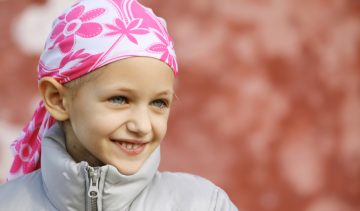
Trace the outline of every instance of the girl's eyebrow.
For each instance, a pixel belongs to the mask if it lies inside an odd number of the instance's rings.
[[[128,88],[122,88],[124,87],[120,88],[115,89],[119,91],[130,92],[128,93],[136,92],[132,89]]]
[[[155,96],[172,96],[176,93],[174,91],[170,90],[163,90],[165,91],[160,91],[160,92],[155,94]],[[136,93],[136,90],[130,88],[120,87],[122,88],[117,88],[116,90],[129,93]]]
[[[157,96],[166,95],[170,95],[170,96],[174,95],[174,92],[170,90],[164,90],[166,91],[162,91],[157,94]]]

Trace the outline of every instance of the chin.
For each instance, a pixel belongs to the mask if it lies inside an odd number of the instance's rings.
[[[112,165],[122,174],[125,175],[132,175],[137,173],[141,168],[144,163],[143,160],[132,161],[126,160],[128,161],[120,160],[122,161],[111,163],[109,164]]]
[[[135,174],[139,171],[140,167],[139,168],[131,167],[133,168],[127,167],[116,167],[119,172],[124,175],[129,175],[127,176]]]

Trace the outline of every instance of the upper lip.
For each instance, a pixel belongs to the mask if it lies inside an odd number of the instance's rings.
[[[125,142],[133,144],[145,144],[149,142],[147,141],[140,140],[128,139],[115,139],[111,138],[112,141],[117,142]]]

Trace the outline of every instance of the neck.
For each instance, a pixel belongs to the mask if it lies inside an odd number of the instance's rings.
[[[78,163],[82,161],[86,161],[89,165],[94,167],[97,166],[102,166],[105,164],[99,160],[94,156],[84,147],[82,145],[74,133],[74,132],[69,121],[65,121],[64,123],[63,121],[63,128],[65,135],[65,146],[67,151],[71,156],[74,160],[74,161]]]

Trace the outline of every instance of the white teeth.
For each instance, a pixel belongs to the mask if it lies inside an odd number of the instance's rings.
[[[131,144],[133,143],[120,142],[120,145],[128,150],[134,150],[140,147],[140,144]]]

